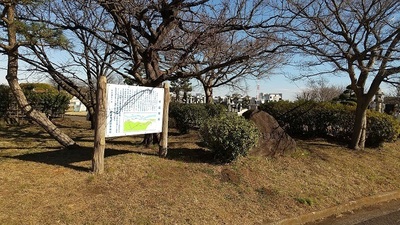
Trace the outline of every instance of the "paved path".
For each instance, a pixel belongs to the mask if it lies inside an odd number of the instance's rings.
[[[330,217],[321,221],[312,223],[307,223],[307,225],[400,225],[400,199],[384,203],[382,203],[377,205],[371,206],[350,212],[341,214],[342,215]]]
[[[396,225],[400,224],[400,211],[398,211],[382,216],[378,217],[362,222],[361,222],[356,225]]]

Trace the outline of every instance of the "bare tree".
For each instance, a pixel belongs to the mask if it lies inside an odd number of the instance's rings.
[[[194,64],[192,60],[197,60],[202,44],[215,35],[220,34],[236,33],[231,37],[242,39],[246,36],[250,39],[256,39],[268,37],[272,38],[271,30],[274,26],[274,17],[262,15],[266,6],[262,0],[247,1],[243,0],[233,2],[226,0],[221,1],[199,0],[190,1],[180,0],[168,1],[164,0],[152,1],[108,0],[84,1],[76,0],[83,5],[97,2],[101,9],[107,12],[113,23],[107,27],[113,38],[109,39],[100,34],[97,27],[89,26],[78,20],[70,21],[62,27],[70,30],[81,29],[90,33],[108,45],[112,46],[113,51],[123,60],[127,61],[130,65],[127,70],[120,73],[128,82],[145,86],[158,87],[163,81],[195,77],[225,68],[251,59],[255,59],[255,55],[249,55],[248,51],[237,50],[238,55],[229,55],[211,64],[203,64],[199,70],[192,70]],[[259,55],[265,52],[265,48],[256,48],[260,51]],[[275,52],[277,48],[268,49],[269,52]],[[221,15],[219,9],[227,10]],[[227,71],[240,71],[240,69],[233,70],[231,69]],[[149,143],[148,139],[143,143]]]
[[[39,112],[31,107],[24,94],[18,82],[18,72],[19,66],[18,62],[19,56],[19,47],[30,44],[35,40],[30,38],[29,34],[35,33],[39,34],[38,26],[34,26],[30,27],[18,19],[17,7],[20,1],[11,1],[1,1],[0,4],[2,13],[1,15],[2,25],[5,29],[6,37],[4,43],[0,43],[0,47],[8,57],[6,78],[13,94],[19,106],[24,113],[43,128],[55,139],[62,145],[66,147],[72,146],[76,144],[71,138],[59,129],[46,117],[44,113]],[[58,41],[59,37],[57,32],[48,31],[45,36],[36,36],[35,39],[44,38],[53,43]],[[23,39],[18,39],[18,34],[26,38]]]
[[[353,135],[349,146],[354,149],[363,149],[365,145],[366,119],[366,110],[373,97],[377,92],[381,83],[391,79],[395,74],[400,72],[399,62],[400,56],[399,47],[400,33],[400,21],[398,14],[400,7],[400,2],[396,0],[379,1],[375,0],[356,0],[352,1],[344,0],[288,0],[281,3],[286,12],[285,19],[291,23],[287,26],[290,31],[286,33],[287,41],[294,46],[295,53],[299,50],[307,55],[302,59],[312,59],[303,65],[316,66],[324,71],[318,74],[346,73],[350,79],[351,87],[357,98],[357,104]]]
[[[307,84],[307,88],[306,89],[301,91],[301,93],[297,95],[297,99],[300,100],[311,100],[319,102],[330,101],[331,101],[339,96],[344,90],[344,88],[339,86],[329,85],[327,80],[323,78],[319,78],[321,79],[314,80],[314,79],[310,80]]]
[[[223,2],[221,5],[208,5],[207,9],[207,13],[197,14],[200,25],[187,23],[183,30],[178,31],[174,31],[174,36],[182,36],[174,41],[175,46],[187,46],[187,40],[193,40],[192,43],[191,53],[185,57],[185,61],[180,66],[179,71],[182,75],[194,77],[200,82],[204,90],[207,103],[212,103],[213,99],[213,89],[222,86],[228,86],[241,89],[244,80],[250,77],[255,78],[259,78],[268,77],[270,71],[280,65],[283,59],[278,52],[280,46],[279,40],[273,31],[275,30],[274,17],[265,16],[265,11],[270,10],[262,1],[252,2],[254,5],[249,6],[246,1],[239,1],[236,6],[234,3]],[[171,51],[166,53],[167,59],[178,61],[183,57],[180,51]],[[257,16],[262,16],[262,20],[255,22]],[[190,21],[196,21],[192,17]]]
[[[163,81],[194,77],[201,82],[207,97],[207,102],[212,102],[212,89],[224,85],[237,86],[241,80],[249,76],[263,77],[268,76],[267,72],[279,64],[281,58],[277,57],[277,37],[273,35],[274,21],[274,16],[265,16],[266,6],[262,0],[247,1],[243,0],[235,2],[225,1],[215,2],[203,0],[193,1],[117,1],[113,0],[93,1],[77,0],[50,2],[46,8],[53,12],[50,17],[45,13],[34,18],[38,21],[44,21],[53,26],[68,29],[85,48],[84,52],[78,53],[74,50],[68,49],[75,61],[72,65],[83,65],[87,74],[87,86],[90,91],[95,87],[90,78],[105,72],[105,68],[113,68],[113,71],[123,76],[128,83],[149,86],[159,86]],[[68,65],[58,65],[51,61],[46,49],[32,46],[35,56],[34,61],[29,61],[42,71],[46,71],[66,90],[80,99],[87,107],[91,116],[94,103],[93,91],[82,93],[82,88],[73,81],[77,78],[74,72],[68,76]],[[111,62],[111,55],[131,64],[126,71],[120,71],[121,63]],[[108,51],[97,51],[101,45],[106,46]],[[93,68],[103,68],[94,72]]]
[[[114,72],[118,73],[131,83],[147,86],[158,86],[166,80],[176,80],[182,78],[200,77],[204,74],[211,75],[212,81],[206,87],[212,87],[229,83],[238,77],[254,73],[256,67],[261,68],[263,61],[257,60],[266,54],[276,52],[277,46],[271,45],[276,38],[272,33],[274,25],[274,16],[264,16],[264,10],[266,6],[262,0],[247,1],[243,0],[233,2],[226,0],[220,1],[198,0],[192,1],[178,0],[170,1],[162,0],[156,1],[100,0],[94,1],[77,0],[73,1],[50,1],[47,10],[33,18],[29,17],[24,18],[36,22],[45,22],[47,26],[66,29],[78,37],[79,42],[89,41],[93,38],[106,46],[109,51],[98,54],[97,48],[87,43],[81,55],[77,54],[77,49],[73,48],[72,58],[77,59],[72,63],[75,67],[80,59],[89,66],[84,66],[88,76],[95,73],[90,69],[99,66],[106,68],[112,68]],[[66,90],[77,97],[86,105],[93,104],[95,98],[88,96],[75,81],[79,78],[76,72],[67,68],[67,65],[56,64],[47,53],[45,47],[34,45],[30,48],[35,54],[35,58],[23,57],[39,70],[48,72],[57,83]],[[228,37],[227,44],[213,55],[218,58],[203,57],[208,44],[212,43],[214,37],[219,37],[219,43],[223,43],[223,37]],[[121,63],[106,61],[107,57],[112,55],[130,64],[125,70],[120,70]],[[94,83],[88,79],[88,87],[92,89]],[[107,22],[102,24],[100,18],[104,18]],[[229,55],[223,52],[229,50]]]
[[[98,77],[103,76],[107,76],[107,81],[112,82],[112,78],[124,64],[115,53],[112,47],[103,40],[109,40],[113,38],[112,33],[114,31],[108,29],[110,19],[100,7],[96,4],[92,4],[84,1],[50,1],[41,5],[42,13],[35,12],[25,19],[36,22],[39,21],[46,22],[47,26],[56,29],[62,29],[66,27],[74,27],[76,23],[80,23],[87,27],[91,27],[96,28],[96,36],[84,29],[72,29],[64,30],[68,36],[68,42],[73,44],[66,45],[58,49],[57,53],[49,54],[49,48],[45,45],[36,43],[29,46],[29,50],[24,52],[20,57],[25,61],[34,66],[34,70],[41,73],[48,73],[52,79],[61,87],[72,95],[75,96],[86,106],[91,123],[91,127],[94,128],[94,124],[96,100],[96,85]],[[66,60],[53,59],[55,54],[61,54],[65,56]],[[101,36],[102,40],[101,42],[97,36]]]
[[[270,31],[274,27],[273,18],[262,15],[266,6],[262,0],[247,1],[243,0],[233,2],[225,0],[217,2],[207,0],[187,1],[183,0],[169,1],[162,0],[156,1],[132,1],[98,0],[97,2],[106,10],[113,19],[116,30],[114,36],[118,43],[110,43],[122,58],[130,61],[131,65],[127,72],[127,76],[135,83],[146,86],[159,86],[163,81],[192,77],[201,78],[205,73],[214,78],[216,73],[225,73],[217,76],[220,84],[224,79],[225,84],[234,79],[230,78],[236,74],[249,74],[252,69],[248,64],[241,67],[236,66],[254,59],[253,65],[264,63],[256,59],[265,52],[276,52],[276,46],[268,45],[270,49],[264,48],[266,40],[257,42],[257,40],[268,36],[270,44],[274,38]],[[212,55],[206,56],[210,51],[210,45],[215,46],[223,43],[225,47],[220,48]]]
[[[212,103],[213,97],[213,89],[222,86],[229,86],[235,88],[242,88],[243,80],[250,78],[256,78],[261,79],[269,76],[272,70],[281,64],[282,58],[280,54],[274,49],[277,45],[275,37],[271,34],[268,39],[264,38],[255,38],[240,34],[242,31],[233,31],[225,33],[217,33],[200,44],[194,56],[193,62],[191,62],[183,70],[191,70],[197,72],[196,78],[202,85],[204,89],[207,103]],[[206,68],[207,72],[201,72]],[[227,64],[222,67],[217,66]]]

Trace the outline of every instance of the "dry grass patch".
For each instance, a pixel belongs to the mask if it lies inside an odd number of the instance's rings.
[[[290,156],[275,158],[260,158],[252,157],[242,158],[230,164],[220,165],[212,163],[212,157],[208,151],[199,145],[199,141],[196,131],[186,135],[180,135],[171,129],[168,159],[162,159],[156,156],[157,147],[145,148],[140,145],[141,137],[116,138],[108,140],[105,159],[106,173],[97,177],[90,173],[93,132],[89,130],[89,124],[82,120],[63,119],[56,122],[81,145],[80,149],[60,150],[60,146],[37,127],[28,126],[12,127],[1,125],[0,152],[0,224],[198,224],[261,224],[329,207],[380,192],[400,189],[400,153],[398,143],[389,143],[378,150],[369,149],[357,152],[323,141],[298,141],[299,150]]]

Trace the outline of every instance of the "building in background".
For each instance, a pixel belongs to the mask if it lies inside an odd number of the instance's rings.
[[[258,104],[262,104],[266,102],[277,101],[283,100],[283,94],[281,93],[265,93],[265,94],[261,92],[261,94],[260,92],[258,97],[257,95],[258,103]]]
[[[87,110],[85,105],[76,97],[74,96],[70,101],[69,107],[68,111],[79,112],[85,112]]]

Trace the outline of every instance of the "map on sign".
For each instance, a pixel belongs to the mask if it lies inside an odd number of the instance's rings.
[[[106,137],[111,137],[133,135],[151,133],[157,133],[161,132],[162,128],[164,88],[154,88],[135,86],[107,84],[107,114]]]

